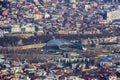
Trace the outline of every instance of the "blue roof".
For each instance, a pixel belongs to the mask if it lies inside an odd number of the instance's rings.
[[[102,59],[100,60],[109,60],[113,58],[110,56],[104,56],[100,58]]]

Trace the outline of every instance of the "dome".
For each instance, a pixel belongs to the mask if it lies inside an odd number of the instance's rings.
[[[65,45],[69,45],[73,44],[69,41],[65,39],[53,39],[47,42],[47,46],[54,46],[52,45],[56,46],[60,47],[60,46]]]
[[[48,41],[46,45],[46,46],[51,48],[58,49],[67,50],[65,49],[69,50],[67,49],[74,49],[72,48],[77,49],[82,49],[82,44],[80,43],[75,43],[68,41],[70,40],[62,39],[53,39],[49,41]]]

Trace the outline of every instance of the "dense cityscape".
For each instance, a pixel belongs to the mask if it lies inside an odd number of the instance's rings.
[[[0,80],[120,80],[120,22],[120,0],[0,0]]]

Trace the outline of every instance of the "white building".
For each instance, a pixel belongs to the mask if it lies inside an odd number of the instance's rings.
[[[0,38],[4,37],[4,31],[2,30],[0,30]]]
[[[35,28],[32,24],[28,24],[26,25],[21,27],[21,32],[35,32]]]
[[[21,32],[21,30],[19,26],[20,25],[13,25],[11,28],[11,33]]]

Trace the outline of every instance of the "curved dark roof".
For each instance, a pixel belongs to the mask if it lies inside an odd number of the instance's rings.
[[[120,25],[120,19],[116,19],[118,20],[114,20],[113,19],[112,24],[116,25]]]
[[[75,43],[68,41],[70,40],[62,39],[53,39],[47,42],[47,46],[50,46],[51,48],[54,47],[55,49],[55,46],[59,48],[60,49],[71,49],[69,48],[74,49],[72,48],[77,49],[82,49],[82,44],[80,43]]]

